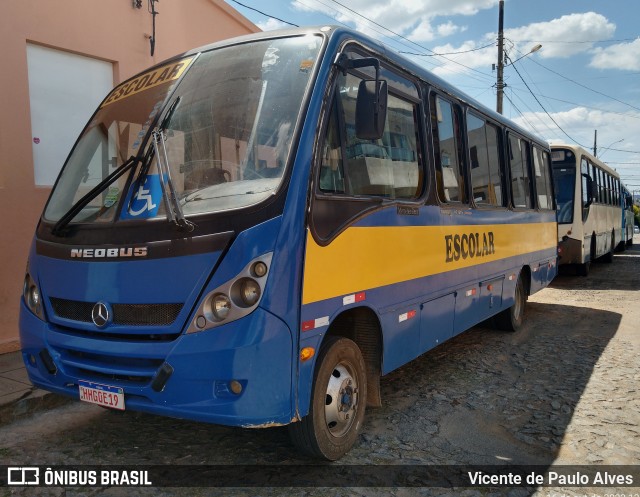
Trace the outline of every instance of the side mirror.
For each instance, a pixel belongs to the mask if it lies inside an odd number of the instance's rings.
[[[356,104],[356,137],[360,139],[375,140],[382,138],[386,121],[388,89],[386,81],[380,79],[380,61],[374,57],[350,59],[347,53],[341,52],[336,56],[335,64],[346,74],[347,70],[366,67],[375,67],[375,80],[364,80],[360,82]]]
[[[363,80],[360,82],[356,104],[356,115],[355,119],[356,129],[356,135],[358,139],[375,140],[382,138],[384,131],[386,120],[388,90],[386,81],[380,80]]]

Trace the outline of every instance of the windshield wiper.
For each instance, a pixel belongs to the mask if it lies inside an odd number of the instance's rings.
[[[167,206],[167,216],[168,220],[176,225],[178,229],[190,232],[194,230],[195,224],[190,221],[186,220],[179,202],[171,174],[168,157],[165,144],[166,140],[163,129],[158,129],[152,133],[152,135],[162,192]]]
[[[56,236],[60,235],[62,231],[72,220],[80,212],[98,195],[119,178],[139,163],[139,157],[131,156],[124,164],[107,176],[97,185],[85,195],[76,202],[56,223],[52,229],[52,234]]]
[[[182,97],[178,96],[171,104],[164,118],[156,130],[152,132],[152,138],[158,169],[162,193],[165,200],[168,220],[176,225],[178,229],[190,232],[194,230],[195,224],[185,219],[175,188],[170,169],[168,156],[166,148],[166,141],[165,132]]]

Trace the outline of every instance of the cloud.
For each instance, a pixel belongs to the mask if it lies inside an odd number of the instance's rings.
[[[505,38],[515,43],[515,50],[525,53],[530,49],[530,44],[543,43],[543,50],[538,53],[544,58],[550,58],[554,57],[567,58],[576,54],[591,51],[594,40],[604,40],[610,38],[615,33],[616,25],[610,22],[603,15],[592,12],[566,15],[546,22],[534,23],[527,26],[505,30]]]
[[[468,68],[482,68],[488,71],[496,61],[497,57],[497,49],[495,45],[491,44],[487,47],[481,48],[487,44],[478,45],[475,41],[467,41],[458,46],[454,46],[450,44],[435,47],[433,51],[438,54],[450,54],[445,55],[446,59],[438,58],[439,62],[445,61],[441,66],[431,69],[434,73],[441,77],[457,74],[469,71],[464,66]]]
[[[376,26],[354,12],[364,13],[367,18],[379,24],[416,42],[429,41],[438,36],[448,36],[467,29],[455,24],[450,20],[439,24],[434,20],[440,17],[461,16],[471,16],[476,14],[481,10],[492,8],[498,4],[498,0],[351,0],[348,4],[348,9],[335,4],[330,5],[313,0],[293,0],[290,5],[295,9],[303,12],[318,11],[330,16],[339,22],[347,24],[366,33],[383,29]]]
[[[589,66],[600,69],[610,69],[629,70],[636,71],[640,70],[640,37],[634,41],[629,43],[623,43],[610,46],[606,48],[597,48],[593,50],[593,57]]]
[[[439,36],[444,37],[450,36],[457,33],[466,31],[468,27],[455,25],[450,21],[446,23],[437,26],[436,30]]]
[[[565,143],[570,139],[553,124],[554,120],[574,140],[587,148],[592,147],[594,136],[594,130],[598,130],[598,142],[603,151],[611,144],[616,143],[613,148],[621,149],[636,150],[640,149],[640,112],[615,113],[591,109],[579,106],[566,111],[550,113],[552,120],[544,112],[526,112],[522,115],[512,119],[525,128],[540,134],[551,143]],[[609,157],[614,155],[613,150],[606,155]],[[623,138],[625,142],[615,143]]]
[[[289,27],[287,24],[277,20],[273,18],[269,18],[266,22],[255,23],[263,31],[270,31],[284,28]]]
[[[557,57],[565,58],[580,53],[590,53],[593,48],[593,40],[600,40],[609,38],[614,34],[616,27],[603,16],[593,12],[566,15],[546,22],[533,23],[525,26],[505,30],[505,39],[506,49],[513,60],[528,52],[536,43],[542,43],[543,47],[537,54],[546,58]],[[435,73],[443,77],[465,71],[462,65],[472,68],[489,68],[496,62],[497,56],[496,46],[490,46],[482,50],[446,56],[450,61],[445,62],[441,67],[434,69]],[[436,53],[457,52],[465,52],[487,44],[497,39],[497,33],[493,32],[486,34],[482,40],[476,41],[467,41],[459,46],[445,45],[434,49]],[[633,67],[632,60],[632,54],[626,54],[628,59],[626,63]],[[637,63],[640,63],[640,53],[636,57]]]

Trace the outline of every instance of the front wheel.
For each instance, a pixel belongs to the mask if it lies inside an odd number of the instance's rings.
[[[350,450],[356,440],[364,418],[367,394],[366,385],[366,368],[360,349],[352,340],[340,337],[328,337],[322,347],[316,364],[310,409],[308,415],[300,421],[289,425],[289,431],[292,442],[299,450],[312,456],[332,461],[339,459]]]
[[[497,329],[514,332],[522,326],[527,296],[523,281],[522,272],[518,278],[516,285],[514,299],[514,304],[509,308],[496,315],[494,320]]]

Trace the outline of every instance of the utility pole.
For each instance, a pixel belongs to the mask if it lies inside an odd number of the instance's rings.
[[[497,94],[496,111],[502,115],[503,110],[503,102],[504,82],[503,78],[504,66],[504,35],[503,31],[504,21],[504,0],[499,0],[499,18],[498,41],[498,53],[497,76]]]
[[[597,130],[594,130],[594,138],[593,153],[594,157],[597,157]]]

